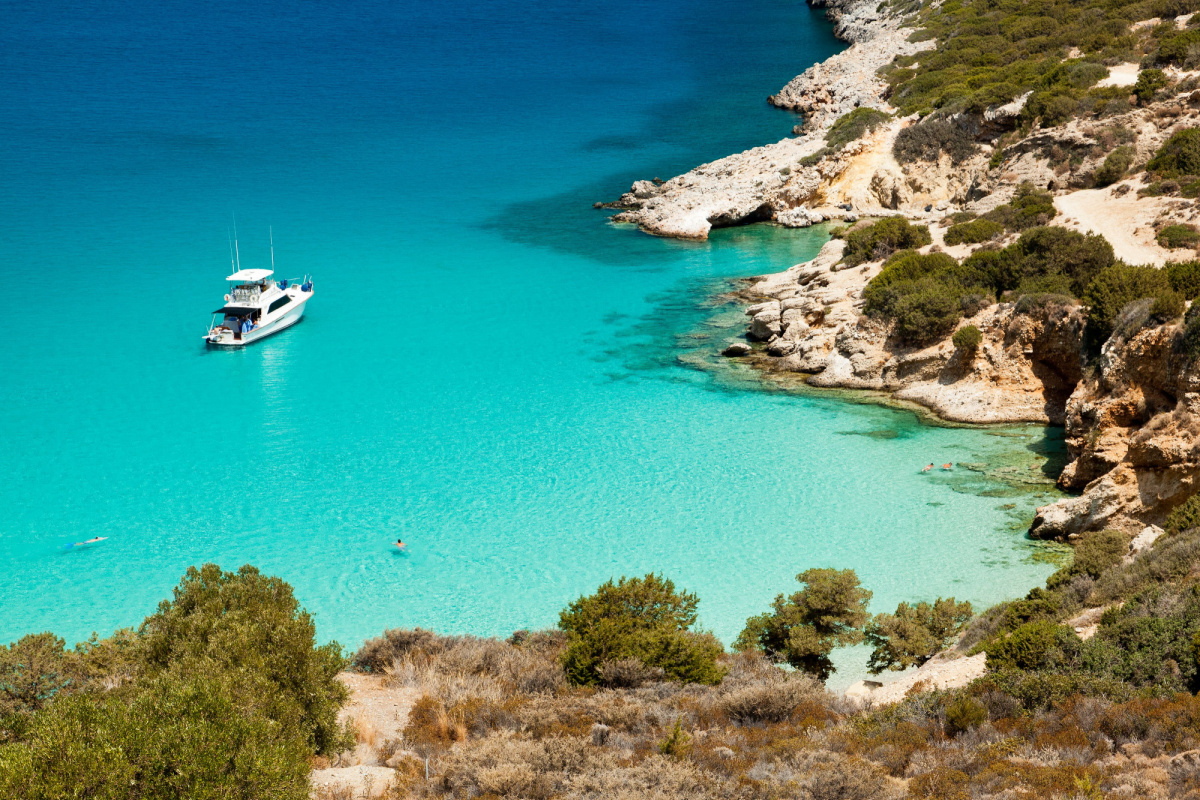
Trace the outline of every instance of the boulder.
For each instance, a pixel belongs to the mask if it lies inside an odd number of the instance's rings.
[[[779,312],[765,311],[756,315],[752,320],[747,333],[748,338],[757,341],[767,341],[781,333],[782,329]]]
[[[749,355],[752,351],[751,347],[747,344],[743,342],[735,342],[730,344],[721,351],[721,355],[727,357],[743,357]]]

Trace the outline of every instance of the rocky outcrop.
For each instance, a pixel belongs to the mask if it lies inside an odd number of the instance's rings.
[[[863,288],[881,269],[879,261],[851,268],[838,268],[844,244],[834,239],[811,261],[757,281],[749,291],[772,299],[750,306],[747,338],[767,343],[755,356],[760,367],[768,370],[805,373],[813,386],[888,391],[901,400],[917,403],[952,421],[984,423],[1015,422],[1064,422],[1066,401],[1080,378],[1084,313],[1078,306],[1052,305],[1023,314],[1011,303],[989,306],[961,324],[975,324],[985,336],[982,345],[972,353],[956,349],[947,339],[926,347],[906,347],[893,337],[890,325],[861,315]]]
[[[890,155],[890,139],[902,123],[897,122],[872,142],[853,144],[835,158],[816,159],[825,146],[825,134],[837,118],[861,106],[892,110],[883,98],[885,86],[875,72],[896,57],[932,47],[932,42],[910,43],[898,16],[880,13],[880,5],[870,0],[841,0],[826,5],[836,22],[835,33],[853,46],[802,73],[769,99],[774,105],[803,113],[805,122],[794,131],[800,135],[705,164],[665,182],[639,181],[609,207],[621,210],[612,220],[636,224],[650,234],[679,238],[705,239],[712,228],[766,221],[799,228],[833,218],[843,219],[847,210],[899,209],[906,199],[902,191],[903,179],[899,165],[880,163],[878,180],[874,170],[864,176],[865,197],[849,202],[853,209],[838,208],[848,200],[827,187],[861,154],[874,161],[876,151]]]
[[[912,29],[900,27],[896,18],[876,13],[878,6],[870,3],[859,3],[840,18],[835,32],[842,38],[853,43],[847,50],[811,67],[792,80],[768,100],[772,104],[804,115],[803,123],[797,126],[793,133],[822,133],[839,117],[859,107],[873,107],[888,111],[893,110],[885,100],[886,84],[876,72],[899,55],[907,55],[931,48],[932,42],[911,43],[907,41]]]
[[[1200,488],[1200,365],[1180,350],[1178,326],[1155,326],[1111,338],[1103,348],[1096,375],[1080,383],[1068,401],[1066,419],[1067,445],[1073,458],[1058,480],[1063,489],[1082,490],[1082,494],[1039,509],[1030,534],[1036,537],[1061,539],[1090,530],[1117,528],[1136,534],[1148,524],[1157,523]]]

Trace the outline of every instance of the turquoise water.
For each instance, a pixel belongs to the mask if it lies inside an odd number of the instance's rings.
[[[1021,593],[1051,571],[1021,535],[1033,507],[1049,496],[1044,453],[1060,449],[1039,427],[991,431],[922,426],[912,414],[828,398],[756,391],[738,371],[697,369],[733,330],[729,312],[704,303],[725,279],[781,269],[815,254],[826,234],[759,227],[720,231],[704,244],[661,240],[608,224],[590,202],[615,196],[635,178],[662,175],[785,135],[796,119],[766,106],[764,96],[837,47],[819,14],[792,0],[577,4],[554,0],[520,5],[456,2],[300,6],[285,13],[263,4],[9,4],[0,38],[0,139],[11,156],[0,163],[0,275],[11,310],[0,356],[0,640],[47,628],[73,640],[140,621],[192,563],[255,564],[290,581],[326,636],[353,645],[389,625],[488,634],[551,624],[562,605],[610,576],[660,570],[701,595],[703,622],[727,640],[802,568],[854,566],[883,611],[901,600],[953,594],[982,605]],[[301,325],[242,352],[205,352],[200,336],[226,288],[228,229],[236,212],[242,267],[268,265],[267,226],[273,226],[280,275],[315,274],[317,292]],[[949,475],[918,473],[920,465],[949,460],[976,465]],[[61,544],[100,535],[110,539],[90,549],[62,550]],[[388,546],[399,535],[412,545],[407,555]]]

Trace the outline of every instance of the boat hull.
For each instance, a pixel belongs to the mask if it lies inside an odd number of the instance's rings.
[[[242,335],[241,339],[235,339],[229,336],[216,339],[206,336],[205,341],[209,347],[220,349],[228,349],[244,347],[268,337],[285,329],[299,322],[312,293],[310,292],[297,301],[293,302],[292,307],[282,315]]]

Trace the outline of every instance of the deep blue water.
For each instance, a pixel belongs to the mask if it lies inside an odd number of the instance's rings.
[[[999,432],[925,427],[908,414],[821,397],[767,394],[686,366],[687,350],[710,355],[729,332],[709,324],[701,300],[724,279],[779,270],[816,253],[825,233],[761,227],[717,232],[707,244],[659,240],[610,224],[590,203],[614,197],[636,178],[672,175],[704,161],[784,137],[797,120],[766,105],[764,96],[839,47],[821,16],[796,0],[610,2],[182,3],[4,2],[0,55],[0,276],[9,308],[0,361],[0,641],[45,628],[72,640],[138,622],[193,563],[256,564],[291,581],[324,635],[352,645],[388,625],[488,634],[550,624],[564,603],[613,575],[661,570],[701,595],[703,621],[726,640],[804,567],[855,566],[882,611],[899,601],[953,593],[982,604],[1021,593],[1047,574],[1018,530],[1039,497],[995,482],[997,470],[1034,475],[1048,445],[1038,427]],[[226,288],[229,231],[236,213],[242,267],[268,265],[268,225],[280,276],[316,275],[316,294],[301,325],[243,352],[205,352],[200,336]],[[978,471],[921,476],[916,468],[934,459],[973,463]],[[110,540],[85,551],[59,547],[98,534]],[[399,535],[412,544],[407,556],[387,546]]]

